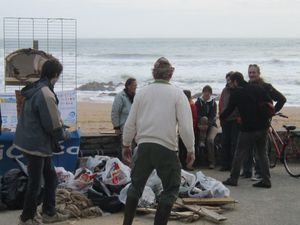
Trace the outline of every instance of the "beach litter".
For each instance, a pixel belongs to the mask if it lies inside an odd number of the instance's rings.
[[[84,218],[102,216],[103,212],[114,213],[122,211],[126,202],[127,195],[127,191],[131,183],[130,174],[131,169],[123,163],[117,158],[96,155],[96,156],[85,159],[85,164],[76,170],[75,174],[60,167],[55,168],[58,178],[58,187],[56,195],[57,208],[58,212],[66,215],[70,218]],[[200,170],[194,174],[181,169],[181,183],[179,191],[179,196],[173,207],[170,217],[173,220],[177,220],[188,223],[196,221],[200,219],[206,219],[216,223],[222,222],[227,219],[222,213],[229,208],[225,205],[233,205],[238,202],[230,196],[230,191],[219,181],[213,178],[205,176]],[[162,182],[158,176],[156,170],[154,170],[147,181],[144,191],[138,205],[137,212],[144,214],[155,214],[159,198],[163,190]]]

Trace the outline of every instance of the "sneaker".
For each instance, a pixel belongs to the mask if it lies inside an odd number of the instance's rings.
[[[271,188],[271,183],[266,183],[262,181],[258,181],[260,182],[253,184],[253,187],[266,188]]]
[[[19,218],[19,222],[18,225],[41,225],[44,223],[39,222],[37,219],[33,218],[34,219],[29,219],[25,221],[25,222],[20,219]]]
[[[233,186],[237,186],[238,184],[236,183],[238,182],[232,179],[233,178],[229,178],[221,183],[225,184],[223,185]]]
[[[43,223],[53,223],[67,220],[68,219],[68,215],[64,215],[57,212],[56,213],[56,214],[52,216],[46,215],[48,214],[44,214],[43,213],[42,218]]]
[[[253,181],[261,181],[262,179],[262,177],[261,176],[257,174],[257,175],[254,176],[250,179]]]

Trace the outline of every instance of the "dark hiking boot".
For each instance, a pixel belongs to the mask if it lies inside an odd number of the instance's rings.
[[[136,212],[136,208],[138,204],[138,199],[132,198],[131,198],[127,196],[127,198],[124,212],[124,216],[123,225],[132,225],[133,220]]]
[[[157,208],[156,215],[155,213],[154,225],[167,225],[170,214],[172,209],[172,205],[168,205],[159,203]]]
[[[229,178],[221,183],[225,184],[223,185],[233,186],[237,186],[238,185],[236,180],[231,179],[233,178]]]
[[[258,182],[254,184],[253,183],[253,187],[266,188],[271,188],[271,183],[268,183],[261,181],[259,182]]]

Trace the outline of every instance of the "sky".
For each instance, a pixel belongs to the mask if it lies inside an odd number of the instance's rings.
[[[0,40],[3,36],[3,17],[32,17],[55,18],[73,18],[77,20],[77,29],[79,38],[271,38],[279,38],[283,37],[294,38],[300,38],[300,0],[0,0]]]

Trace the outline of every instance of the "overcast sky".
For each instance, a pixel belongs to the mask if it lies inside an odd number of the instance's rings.
[[[3,36],[2,31],[3,17],[49,17],[72,18],[77,19],[78,29],[78,37],[101,38],[131,38],[172,37],[176,38],[189,37],[198,37],[202,38],[209,37],[214,37],[218,38],[227,37],[300,37],[300,0],[1,0],[0,9],[1,24],[0,35],[1,40]]]

